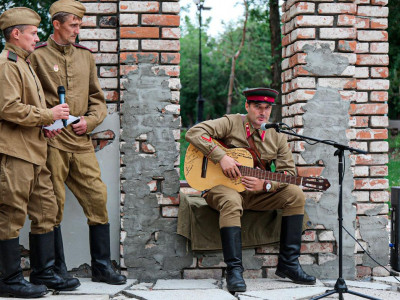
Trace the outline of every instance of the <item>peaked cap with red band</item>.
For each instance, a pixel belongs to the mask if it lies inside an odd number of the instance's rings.
[[[262,102],[271,103],[269,104],[274,105],[275,100],[279,93],[276,90],[268,88],[255,88],[251,89],[247,89],[242,92],[245,96],[247,101]]]

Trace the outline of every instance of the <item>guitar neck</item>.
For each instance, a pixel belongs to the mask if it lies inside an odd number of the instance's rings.
[[[243,177],[244,176],[254,177],[257,178],[267,180],[279,182],[292,184],[300,186],[302,183],[302,177],[298,177],[290,175],[287,175],[283,173],[275,173],[271,172],[244,166],[239,166],[239,169]]]

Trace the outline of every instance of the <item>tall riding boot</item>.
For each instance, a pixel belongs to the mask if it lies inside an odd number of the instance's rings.
[[[280,239],[280,250],[277,269],[275,274],[283,278],[287,277],[296,283],[314,285],[316,282],[316,278],[305,273],[299,263],[298,259],[300,255],[303,215],[295,215],[293,216],[288,216],[282,217],[282,221]]]
[[[61,226],[60,225],[54,227],[54,236],[55,256],[55,260],[54,271],[63,278],[65,279],[69,279],[73,278],[68,272],[65,261],[62,233],[61,230]]]
[[[45,284],[48,288],[61,291],[70,291],[75,289],[80,286],[79,280],[75,278],[65,279],[58,275],[54,270],[55,257],[54,254],[54,232],[52,231],[45,234],[29,234],[30,250],[30,259],[32,271],[30,275],[30,282],[37,284]]]
[[[104,282],[110,284],[117,285],[126,283],[126,277],[123,275],[117,273],[113,268],[110,259],[110,229],[109,224],[101,224],[99,225],[93,225],[89,226],[90,244],[90,248],[92,260],[91,262],[92,268],[92,281],[97,282]]]
[[[241,228],[236,226],[234,227],[224,227],[220,229],[221,240],[223,249],[224,261],[227,264],[226,273],[227,288],[229,292],[242,292],[246,291],[246,285],[242,275],[243,271],[242,261],[242,257]]]
[[[13,239],[0,241],[0,296],[3,297],[36,298],[43,296],[48,292],[46,286],[42,285],[35,285],[25,280],[22,273],[21,265],[21,259],[19,245],[19,237]]]

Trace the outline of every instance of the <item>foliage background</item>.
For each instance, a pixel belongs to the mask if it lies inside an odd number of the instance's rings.
[[[228,94],[228,88],[231,63],[231,58],[236,51],[241,41],[243,21],[245,17],[225,25],[225,31],[220,35],[214,38],[206,34],[210,19],[202,22],[202,95],[206,100],[204,106],[204,119],[211,119],[219,117],[225,113]],[[270,86],[272,78],[271,67],[273,63],[271,53],[267,1],[250,1],[250,10],[245,43],[236,65],[236,75],[232,109],[232,113],[244,112],[244,97],[241,91],[248,87]],[[198,22],[193,22],[187,17],[182,21],[181,32],[181,82],[182,86],[180,101],[183,127],[190,127],[195,123],[197,114],[198,78],[199,27]]]
[[[399,100],[400,92],[400,34],[399,36],[400,28],[400,20],[399,16],[400,12],[400,2],[396,0],[390,0],[388,5],[389,9],[388,27],[389,41],[389,78],[390,82],[389,99],[389,119],[400,119],[400,104]]]

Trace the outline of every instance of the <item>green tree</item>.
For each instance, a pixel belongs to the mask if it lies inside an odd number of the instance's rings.
[[[233,113],[238,112],[245,112],[244,107],[244,97],[241,92],[246,88],[265,87],[271,86],[273,77],[272,70],[273,60],[271,54],[271,42],[268,17],[266,7],[260,6],[253,6],[250,12],[247,28],[246,41],[243,48],[242,53],[238,60],[237,67],[237,74],[236,79],[238,84],[236,90],[236,97],[232,111]],[[240,27],[235,30],[238,35],[240,32],[241,28]]]
[[[183,123],[187,126],[194,124],[196,120],[196,114],[198,91],[198,58],[199,50],[198,46],[199,30],[198,26],[192,23],[190,19],[187,16],[184,21],[183,33],[180,41],[181,43],[181,82],[182,86],[181,93],[181,112]],[[210,55],[214,41],[206,35],[205,31],[207,30],[209,21],[202,25],[203,32],[202,37],[202,54],[203,86],[203,96],[207,99],[206,106],[210,95],[209,90],[210,88],[208,79],[210,75],[211,55]]]
[[[390,86],[389,93],[389,115],[390,119],[400,119],[400,103],[399,99],[400,95],[400,38],[399,34],[400,30],[400,19],[397,17],[400,13],[400,6],[398,5],[398,1],[389,1],[388,5],[389,9],[388,27],[389,41],[390,46],[389,49],[389,66],[390,64],[389,73]]]
[[[209,24],[209,20],[203,25],[202,46],[202,52],[203,62],[202,66],[203,78],[202,82],[203,88],[202,94],[205,99],[204,112],[205,119],[212,119],[222,116],[226,111],[226,106],[232,55],[237,49],[242,37],[243,19],[225,24],[224,32],[215,38],[208,36],[206,32]],[[266,6],[259,4],[251,7],[247,28],[246,39],[241,54],[236,63],[235,83],[231,113],[244,113],[244,97],[241,92],[246,88],[262,86],[270,86],[272,79],[271,67],[273,63],[271,53],[269,27]],[[183,127],[189,127],[193,125],[196,119],[196,115],[198,88],[198,24],[193,24],[187,17],[182,24],[181,47],[181,81],[182,85],[180,102]]]
[[[48,36],[51,34],[52,30],[50,15],[48,11],[51,5],[56,0],[24,0],[14,1],[0,0],[0,14],[6,10],[10,8],[17,7],[26,7],[30,8],[35,11],[39,14],[41,18],[41,22],[38,34],[41,41],[47,40]],[[2,38],[2,43],[0,43],[0,51],[3,49],[5,41]]]

